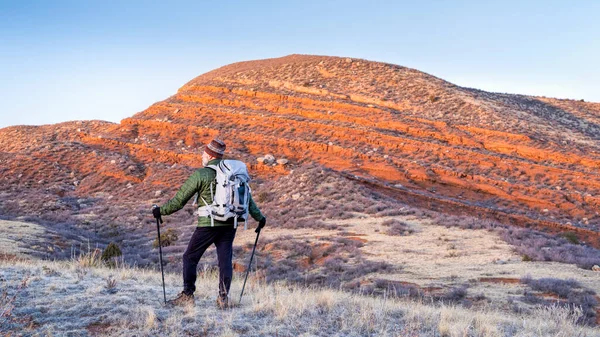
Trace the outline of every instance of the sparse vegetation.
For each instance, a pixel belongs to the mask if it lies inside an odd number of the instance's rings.
[[[11,314],[19,320],[4,320],[0,326],[0,333],[19,331],[24,334],[43,335],[58,331],[67,331],[76,335],[91,332],[106,335],[124,334],[129,335],[179,335],[194,334],[217,335],[273,335],[286,336],[299,335],[330,336],[334,335],[357,336],[392,335],[429,336],[461,336],[468,330],[470,336],[487,336],[494,334],[505,336],[521,335],[532,336],[599,336],[597,329],[573,324],[577,312],[560,306],[539,307],[530,312],[510,313],[487,309],[483,310],[467,309],[450,304],[430,304],[405,298],[373,297],[328,289],[306,288],[280,283],[265,285],[258,279],[251,278],[246,288],[246,295],[240,307],[225,312],[214,309],[214,286],[217,279],[215,273],[201,273],[197,282],[198,289],[195,307],[176,307],[165,310],[159,302],[150,298],[160,293],[160,273],[126,268],[117,271],[114,278],[127,285],[119,290],[119,296],[114,296],[103,287],[96,288],[114,273],[115,269],[93,268],[86,279],[78,283],[76,288],[62,286],[77,279],[68,263],[43,261],[7,262],[0,262],[0,277],[4,280],[8,297],[17,296]],[[36,292],[17,292],[22,275],[48,264],[54,269],[64,270],[65,274],[45,277],[34,276],[32,282],[36,282]],[[166,274],[167,296],[174,297],[180,289],[180,274]],[[461,288],[448,295],[456,302],[467,295]],[[235,276],[232,290],[235,294],[241,290],[241,277]],[[61,289],[61,305],[57,306],[57,288]],[[399,292],[415,291],[408,287]]]
[[[434,220],[441,225],[463,228],[464,229],[484,229],[498,233],[503,240],[512,245],[517,252],[522,255],[523,261],[551,261],[575,264],[581,268],[590,270],[593,265],[600,265],[600,250],[587,246],[572,242],[578,238],[567,233],[559,235],[554,235],[541,232],[533,229],[513,227],[489,220],[482,220],[471,217],[464,217],[443,215],[435,217]]]
[[[584,288],[580,283],[572,279],[565,280],[553,278],[532,279],[531,277],[524,277],[521,281],[526,284],[534,290],[546,294],[552,294],[557,295],[560,300],[546,300],[539,298],[527,293],[525,301],[529,303],[550,305],[550,304],[562,306],[574,312],[579,324],[595,325],[597,321],[598,309],[599,301],[595,298],[596,293],[589,289]],[[581,313],[575,312],[581,310]]]

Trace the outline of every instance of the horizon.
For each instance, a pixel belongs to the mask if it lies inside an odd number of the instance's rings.
[[[237,2],[204,5],[191,2],[146,5],[142,2],[78,2],[62,1],[49,4],[34,1],[0,5],[0,77],[4,79],[0,84],[0,128],[15,125],[43,125],[78,120],[103,120],[116,123],[176,93],[178,88],[199,75],[231,63],[300,54],[347,57],[394,64],[419,70],[460,86],[493,92],[600,102],[599,68],[594,65],[600,51],[591,32],[600,30],[600,24],[594,18],[600,3],[585,0],[577,7],[556,1],[547,2],[533,1],[524,4],[514,1],[498,4],[461,1],[453,3],[411,4],[381,1],[367,6],[358,1],[283,3],[268,1],[252,4]],[[329,14],[336,11],[336,20]]]

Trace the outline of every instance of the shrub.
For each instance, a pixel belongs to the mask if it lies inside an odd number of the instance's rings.
[[[122,252],[120,248],[113,242],[111,242],[104,250],[102,253],[101,258],[102,261],[110,266],[114,266],[116,262],[113,260],[117,257],[122,256]]]
[[[526,262],[530,262],[534,260],[529,256],[530,255],[524,254],[522,257],[522,261]]]
[[[391,219],[383,222],[382,225],[385,226],[389,227],[386,232],[386,234],[394,236],[400,236],[409,235],[413,233],[415,231],[406,223],[395,219]]]
[[[271,193],[264,191],[260,191],[262,192],[257,193],[254,200],[260,204],[261,203],[267,202],[272,200],[272,198]]]
[[[568,241],[573,244],[578,244],[580,243],[578,238],[576,234],[573,232],[567,232],[562,234],[562,236]]]
[[[467,291],[467,286],[462,286],[454,287],[449,291],[441,298],[442,300],[447,302],[458,303],[462,301],[466,298],[468,292]]]
[[[526,284],[534,290],[542,292],[550,292],[555,294],[562,298],[567,298],[571,292],[575,289],[580,289],[582,288],[581,284],[577,281],[573,279],[569,279],[565,280],[554,278],[543,278],[535,280],[529,277],[525,277],[521,279],[522,283]]]
[[[106,289],[108,293],[113,294],[117,292],[117,288],[116,287],[117,283],[116,279],[111,276],[110,276],[106,279],[106,283],[105,288]]]
[[[178,235],[176,231],[172,228],[168,228],[165,232],[161,233],[160,238],[160,245],[163,247],[167,247],[175,243],[178,239]],[[154,240],[153,244],[153,248],[158,248],[159,245],[158,238]]]
[[[567,301],[557,303],[560,305],[566,306],[574,312],[580,307],[581,313],[577,319],[577,323],[582,324],[594,325],[596,323],[597,315],[596,307],[598,306],[598,302],[595,296],[596,294],[593,290],[584,288],[578,281],[571,279],[564,280],[553,278],[532,279],[531,277],[526,277],[520,280],[534,290],[544,293],[552,293]],[[523,301],[534,304],[551,304],[550,301],[534,299],[532,295],[526,293]]]

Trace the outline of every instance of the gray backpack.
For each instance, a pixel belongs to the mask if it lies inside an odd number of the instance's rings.
[[[250,179],[246,165],[242,162],[237,160],[223,160],[217,165],[205,166],[216,171],[216,181],[211,184],[210,189],[213,202],[209,205],[202,197],[201,199],[204,205],[198,208],[198,216],[209,216],[211,219],[211,226],[214,226],[214,220],[225,221],[234,218],[234,228],[237,228],[238,219],[244,219],[245,223],[245,230],[247,227],[247,221],[249,213],[249,200],[251,191],[249,185]],[[213,196],[213,183],[217,184]]]

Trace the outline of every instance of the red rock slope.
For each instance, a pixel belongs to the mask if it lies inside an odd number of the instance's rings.
[[[201,161],[198,147],[218,134],[227,142],[229,154],[253,162],[252,169],[258,174],[284,174],[290,167],[307,162],[316,162],[405,201],[450,212],[454,211],[493,216],[519,224],[529,223],[569,230],[576,228],[583,234],[595,236],[600,222],[600,104],[538,97],[492,93],[460,87],[419,71],[395,65],[348,58],[292,55],[286,57],[232,64],[199,76],[181,87],[176,94],[117,124],[96,121],[74,122],[38,127],[11,127],[0,130],[1,191],[6,197],[20,191],[43,191],[49,202],[55,194],[93,195],[109,192],[117,200],[130,200],[158,189],[171,190]],[[287,168],[256,163],[256,158],[267,153],[291,160]],[[16,210],[3,213],[18,212],[20,205],[12,205]]]

